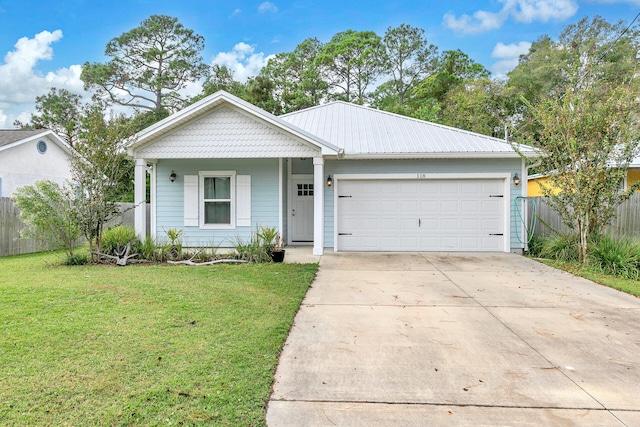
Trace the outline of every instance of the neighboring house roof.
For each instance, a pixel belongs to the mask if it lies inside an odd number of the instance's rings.
[[[268,126],[279,129],[311,146],[321,149],[322,154],[337,155],[340,149],[336,146],[265,111],[243,100],[223,91],[219,91],[177,112],[157,123],[137,133],[128,144],[128,151],[130,155],[157,141],[166,135],[177,130],[201,117],[222,107],[229,106],[240,110],[260,120]]]
[[[467,131],[345,102],[339,101],[279,116],[284,120],[339,147],[344,148],[344,156],[353,158],[362,157],[402,158],[413,157],[518,157],[512,146],[503,140]],[[520,145],[518,149],[527,155],[535,155],[535,150],[530,147]]]
[[[74,152],[73,148],[63,139],[54,132],[47,129],[30,130],[10,129],[0,129],[0,151],[40,138],[47,136],[51,139],[63,149],[70,154]]]

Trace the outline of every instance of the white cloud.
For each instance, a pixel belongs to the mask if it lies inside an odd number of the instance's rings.
[[[454,15],[449,13],[444,15],[443,20],[446,27],[456,32],[459,32],[465,34],[475,34],[489,31],[500,28],[509,15],[502,13],[491,13],[480,10],[476,12],[471,16],[464,14],[457,18]]]
[[[36,67],[39,61],[53,59],[53,51],[52,44],[62,39],[62,31],[57,30],[52,32],[44,31],[37,34],[32,38],[24,37],[18,40],[13,50],[6,54],[3,61],[0,65],[0,128],[12,127],[13,122],[17,119],[28,122],[31,113],[35,111],[35,98],[48,92],[51,87],[63,88],[72,92],[88,96],[83,89],[83,84],[80,79],[81,65],[74,65],[43,75]]]
[[[513,18],[516,22],[531,23],[535,21],[547,22],[551,20],[564,20],[574,15],[578,11],[578,6],[576,0],[497,0],[504,5],[498,12],[489,12],[481,10],[474,12],[472,16],[465,14],[458,17],[450,13],[445,14],[443,18],[443,24],[451,30],[465,34],[474,34],[486,32],[500,28],[509,17]]]
[[[531,46],[530,42],[522,41],[517,44],[510,44],[506,45],[500,42],[496,44],[492,52],[491,57],[499,60],[491,66],[491,70],[495,78],[503,78],[508,72],[512,70],[517,66],[520,55],[525,54],[528,52]]]
[[[622,3],[624,4],[626,3],[640,6],[640,0],[585,0],[586,2],[591,3],[612,4]]]
[[[516,21],[526,23],[530,23],[536,21],[547,22],[551,20],[564,20],[574,15],[578,11],[578,6],[575,0],[508,0],[504,7],[506,8],[513,3],[513,9],[511,12]]]
[[[492,52],[491,56],[494,58],[498,58],[500,59],[517,57],[528,52],[531,46],[530,42],[522,41],[517,44],[512,44],[506,45],[501,42],[497,43]]]
[[[230,69],[233,73],[234,79],[241,82],[245,82],[249,77],[257,75],[266,64],[270,56],[265,57],[264,52],[255,53],[255,48],[247,43],[239,42],[233,48],[231,52],[220,52],[212,60],[211,65],[223,65]]]
[[[234,10],[230,16],[231,17],[238,15],[242,13],[242,10],[238,8],[234,9]]]
[[[258,8],[259,13],[264,13],[268,12],[275,13],[279,10],[278,9],[276,5],[268,1],[261,3]]]

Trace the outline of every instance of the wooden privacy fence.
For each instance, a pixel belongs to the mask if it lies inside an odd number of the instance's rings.
[[[617,207],[617,217],[605,228],[605,233],[614,237],[628,237],[636,239],[640,239],[640,193],[635,193],[626,201]],[[533,197],[528,200],[528,206],[529,218],[532,217],[533,207],[534,201],[536,206],[536,214],[538,218],[535,233],[538,236],[547,236],[555,234],[553,230],[563,233],[567,233],[571,230],[561,222],[560,216],[546,203],[546,197]]]
[[[11,198],[5,197],[0,197],[0,256],[4,256],[31,253],[43,249],[35,239],[24,239],[20,237],[20,231],[24,228],[24,224],[19,218],[19,210],[15,206]]]
[[[10,197],[0,197],[0,257],[4,256],[24,254],[36,252],[48,249],[46,242],[38,242],[34,239],[25,239],[20,237],[20,232],[25,226],[23,222],[19,220],[19,211]],[[109,225],[115,225],[122,224],[134,226],[134,220],[133,203],[119,203],[120,216],[109,222]],[[148,203],[146,207],[147,219],[147,234],[149,234],[150,205]]]

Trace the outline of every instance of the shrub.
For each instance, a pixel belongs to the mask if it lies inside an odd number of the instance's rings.
[[[146,260],[155,262],[159,262],[163,261],[162,252],[158,247],[155,240],[151,237],[147,236],[144,242],[140,244],[140,258]]]
[[[640,243],[627,239],[617,239],[604,235],[595,240],[591,246],[590,259],[591,265],[604,273],[622,277],[627,279],[638,280],[640,277]]]
[[[553,259],[567,262],[574,261],[578,261],[579,257],[578,238],[577,234],[569,234],[563,235],[559,234],[554,236],[542,238],[538,248],[535,249],[539,251],[538,257]]]
[[[267,247],[272,248],[275,244],[276,237],[278,236],[278,230],[274,227],[261,227],[256,233],[257,240]]]
[[[254,236],[247,242],[237,238],[234,243],[234,248],[236,252],[235,257],[237,259],[258,263],[271,261],[271,256],[269,248],[257,236]]]
[[[167,259],[174,260],[180,260],[182,257],[182,245],[180,242],[180,238],[184,230],[179,230],[176,228],[172,228],[165,231],[169,240],[169,244],[163,249],[164,255]]]
[[[541,253],[542,245],[545,239],[544,237],[538,236],[534,234],[535,235],[532,235],[530,240],[528,244],[528,254],[535,257],[540,257]]]
[[[20,218],[28,227],[20,232],[25,237],[31,237],[42,242],[50,249],[64,249],[71,258],[74,254],[74,249],[77,245],[80,234],[80,228],[78,224],[77,211],[74,207],[74,192],[68,185],[61,187],[57,184],[48,180],[38,180],[34,184],[18,188],[13,194],[12,198],[16,206],[20,211]]]
[[[89,258],[87,254],[81,254],[75,253],[71,255],[67,255],[66,260],[65,258],[64,265],[70,266],[83,265],[90,263],[89,262]]]
[[[107,254],[119,254],[123,253],[128,243],[132,243],[131,248],[131,253],[141,252],[142,246],[137,239],[134,228],[129,226],[121,225],[107,229],[103,234],[102,243],[102,251]]]

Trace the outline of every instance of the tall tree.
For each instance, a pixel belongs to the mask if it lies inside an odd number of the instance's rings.
[[[542,37],[532,45],[528,53],[521,56],[517,67],[508,74],[508,88],[523,99],[515,113],[524,119],[522,124],[516,128],[516,132],[531,126],[539,122],[526,119],[531,118],[530,105],[535,105],[549,97],[562,98],[568,91],[578,91],[598,84],[615,85],[633,78],[636,71],[636,63],[639,51],[640,32],[638,26],[628,26],[623,21],[613,24],[596,15],[593,19],[584,18],[577,23],[567,26],[555,41],[546,35]]]
[[[444,52],[437,60],[434,72],[423,80],[416,89],[416,97],[426,99],[433,98],[441,102],[444,100],[448,92],[458,85],[471,81],[478,80],[484,80],[489,78],[490,72],[483,66],[472,59],[465,53],[460,50],[450,50]]]
[[[207,76],[203,85],[202,97],[207,96],[221,90],[228,92],[236,96],[241,97],[246,89],[245,85],[235,80],[233,73],[229,68],[223,65],[216,64],[211,67],[211,71]]]
[[[187,100],[179,92],[189,84],[207,75],[208,69],[200,54],[204,47],[203,37],[184,27],[177,18],[161,15],[154,15],[142,22],[140,26],[113,39],[106,45],[105,54],[113,59],[106,63],[84,63],[81,77],[87,89],[95,89],[98,95],[106,98],[110,102],[147,110],[163,110],[174,111],[186,105]]]
[[[271,80],[263,76],[260,75],[249,79],[246,84],[246,89],[243,95],[243,99],[252,104],[262,109],[275,115],[279,115],[282,114],[282,103],[275,97],[275,86]]]
[[[322,69],[315,64],[323,46],[321,42],[315,38],[310,38],[297,45],[293,52],[276,54],[275,58],[271,58],[261,72],[262,75],[274,83],[276,96],[281,100],[284,113],[290,112],[318,105],[327,97],[329,85],[322,74]]]
[[[401,105],[405,103],[415,86],[419,82],[435,71],[437,60],[437,46],[428,43],[423,29],[413,27],[407,24],[402,24],[396,28],[389,27],[383,38],[385,66],[392,78],[387,84],[396,97],[397,103]]]
[[[36,105],[35,103],[36,114],[31,115],[30,123],[25,124],[15,120],[14,126],[22,128],[43,128],[52,130],[66,140],[72,147],[76,145],[80,129],[80,122],[82,113],[81,96],[70,92],[65,89],[58,89],[53,86],[47,94],[36,97]]]
[[[498,137],[504,135],[502,131],[503,124],[510,111],[508,107],[508,97],[504,95],[504,83],[485,77],[466,81],[462,84],[456,84],[451,87],[443,94],[443,99],[438,103],[441,107],[438,117],[441,122],[447,125],[490,136]]]
[[[381,74],[385,70],[384,63],[384,47],[380,37],[372,31],[365,31],[361,32],[349,30],[336,34],[323,48],[317,59],[318,65],[325,67],[332,91],[331,95],[335,98],[355,103],[364,104],[368,94],[367,90]]]

